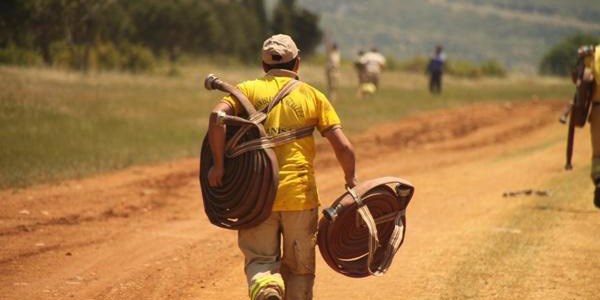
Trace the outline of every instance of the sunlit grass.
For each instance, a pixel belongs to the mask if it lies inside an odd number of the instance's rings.
[[[86,176],[139,164],[152,163],[197,155],[205,131],[208,112],[222,95],[218,92],[205,91],[201,82],[206,74],[213,73],[232,83],[262,76],[260,67],[196,63],[179,67],[179,76],[169,77],[160,72],[150,75],[135,75],[114,73],[84,74],[47,69],[24,69],[0,67],[0,188],[18,187],[32,184]],[[356,97],[356,76],[351,67],[347,66],[342,70],[342,81],[339,98],[334,103],[349,134],[354,135],[374,124],[398,119],[415,112],[452,107],[480,101],[518,101],[536,99],[568,99],[571,88],[566,80],[514,77],[506,79],[484,79],[473,81],[449,78],[444,83],[444,93],[440,96],[431,96],[426,89],[427,81],[424,75],[389,72],[382,77],[382,89],[374,97],[363,100]],[[324,73],[321,67],[308,64],[301,68],[301,79],[324,91]]]

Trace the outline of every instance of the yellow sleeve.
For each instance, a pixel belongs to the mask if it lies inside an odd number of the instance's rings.
[[[593,90],[595,90],[594,94],[592,98],[593,101],[600,102],[600,45],[599,45],[595,47],[594,60],[593,58],[592,64],[593,72],[597,87]]]
[[[594,72],[594,75],[596,79],[596,82],[599,83],[600,81],[600,45],[599,45],[595,47],[594,59],[592,63]]]
[[[239,115],[241,110],[242,110],[242,107],[239,101],[235,98],[230,95],[227,95],[222,98],[221,102],[227,103],[228,104],[233,108],[234,112],[235,115]],[[246,82],[243,82],[235,86],[245,95],[248,96],[248,91]]]
[[[317,124],[317,128],[321,134],[330,129],[337,127],[341,127],[341,121],[334,108],[324,94],[318,91],[315,92],[316,97],[317,107],[317,113],[318,119]]]

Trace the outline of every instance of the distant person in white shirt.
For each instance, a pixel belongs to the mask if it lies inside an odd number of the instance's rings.
[[[367,81],[375,85],[376,88],[379,88],[379,78],[381,73],[385,67],[386,61],[385,57],[379,53],[377,48],[372,48],[371,50],[363,55],[360,60],[361,64],[364,66],[364,70],[366,77]]]
[[[327,83],[327,87],[328,97],[330,101],[334,101],[337,97],[337,91],[339,84],[339,80],[340,74],[339,70],[340,66],[341,58],[340,52],[336,43],[326,44],[327,50],[326,73]]]

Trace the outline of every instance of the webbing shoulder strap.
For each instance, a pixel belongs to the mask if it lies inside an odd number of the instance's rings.
[[[268,114],[273,108],[274,107],[286,97],[301,83],[300,81],[295,79],[292,79],[286,83],[273,98],[271,102],[266,107],[261,110],[262,113]]]
[[[241,130],[233,137],[229,140],[226,146],[226,157],[235,157],[247,152],[260,149],[271,148],[284,144],[312,135],[315,126],[311,125],[285,132],[272,136],[264,136],[260,138],[242,143],[238,142],[243,135],[250,127],[248,126]],[[266,120],[266,115],[278,104],[294,90],[301,82],[293,78],[283,86],[273,98],[271,102],[264,108],[260,111],[256,113],[256,117],[251,120],[241,120],[237,118],[226,116],[224,119],[225,123],[256,125],[262,123]]]
[[[363,184],[357,189],[353,189],[347,188],[348,192],[357,204],[357,211],[365,223],[369,232],[369,237],[367,263],[367,270],[371,275],[380,276],[387,271],[391,264],[395,254],[400,247],[404,239],[405,227],[403,220],[406,212],[406,207],[397,213],[394,212],[383,216],[375,220],[367,206],[363,204],[361,197],[371,189],[379,185],[383,185],[393,183],[404,183],[404,181],[393,177],[383,177],[368,181]],[[385,251],[383,258],[378,265],[373,265],[374,261],[375,251],[380,247],[385,246],[379,244],[378,234],[376,224],[385,222],[394,220],[394,228],[389,239],[384,251]],[[413,190],[407,190],[405,195],[399,195],[412,197]]]

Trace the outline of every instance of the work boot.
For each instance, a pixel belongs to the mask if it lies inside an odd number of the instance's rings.
[[[264,290],[260,293],[263,295],[263,299],[268,300],[281,300],[283,299],[279,292],[275,289],[274,288],[267,287],[262,289]]]
[[[598,180],[596,180],[595,190],[594,197],[594,203],[596,207],[600,209],[600,179]]]

